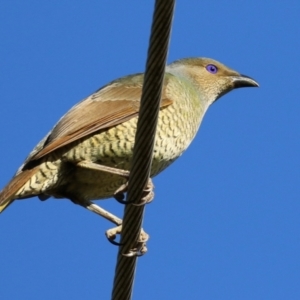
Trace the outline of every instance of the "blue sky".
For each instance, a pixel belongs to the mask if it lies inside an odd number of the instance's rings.
[[[202,56],[216,59],[237,70],[256,79],[260,84],[260,89],[239,89],[225,96],[210,108],[193,143],[182,157],[154,180],[156,198],[146,209],[144,228],[150,235],[147,255],[139,259],[133,299],[300,299],[300,258],[299,139],[299,65],[300,41],[299,1],[250,2],[226,1],[177,1],[168,61],[191,56]],[[115,78],[144,70],[154,1],[29,1],[2,1],[0,13],[0,31],[1,157],[0,188],[5,185],[33,147],[71,106]],[[65,200],[49,200],[44,202],[34,199],[14,202],[0,217],[1,246],[0,299],[110,299],[117,249],[105,240],[104,233],[112,224]],[[121,216],[123,207],[111,199],[97,203]]]

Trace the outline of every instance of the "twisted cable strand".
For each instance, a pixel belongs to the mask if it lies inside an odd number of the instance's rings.
[[[156,0],[155,5],[147,60],[138,121],[132,164],[128,184],[127,201],[137,203],[141,201],[142,195],[149,178],[152,160],[155,136],[159,110],[167,55],[175,3],[175,0]],[[119,248],[112,295],[112,300],[131,300],[137,257],[127,257],[122,254],[128,253],[136,243],[139,237],[141,229],[144,210],[144,206],[137,206],[129,204],[125,206],[121,239],[121,245]]]

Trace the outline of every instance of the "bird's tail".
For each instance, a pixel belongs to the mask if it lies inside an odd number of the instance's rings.
[[[36,168],[25,170],[21,172],[14,177],[12,179],[4,188],[0,193],[0,213],[6,209],[14,200],[18,198],[17,194],[20,189],[25,185],[36,172],[38,169],[38,167],[34,167]]]

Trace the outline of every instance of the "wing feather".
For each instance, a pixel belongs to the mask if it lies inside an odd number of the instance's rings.
[[[138,115],[140,100],[142,89],[143,75],[140,74],[136,75],[128,76],[113,82],[99,90],[76,105],[60,119],[48,136],[43,146],[32,154],[26,161],[27,162],[38,159],[52,152],[77,140],[87,136],[100,130],[104,130],[125,122]],[[161,103],[161,108],[171,105],[173,101],[167,98],[166,93],[167,80],[165,80]]]

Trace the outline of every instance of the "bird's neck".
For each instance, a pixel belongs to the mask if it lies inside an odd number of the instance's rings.
[[[199,96],[199,100],[202,102],[202,106],[204,111],[205,112],[212,103],[211,102],[207,95],[199,83],[199,80],[197,79],[198,75],[194,69],[184,65],[177,65],[171,64],[166,67],[166,72],[171,74],[175,76],[183,81],[187,81],[195,87]]]

